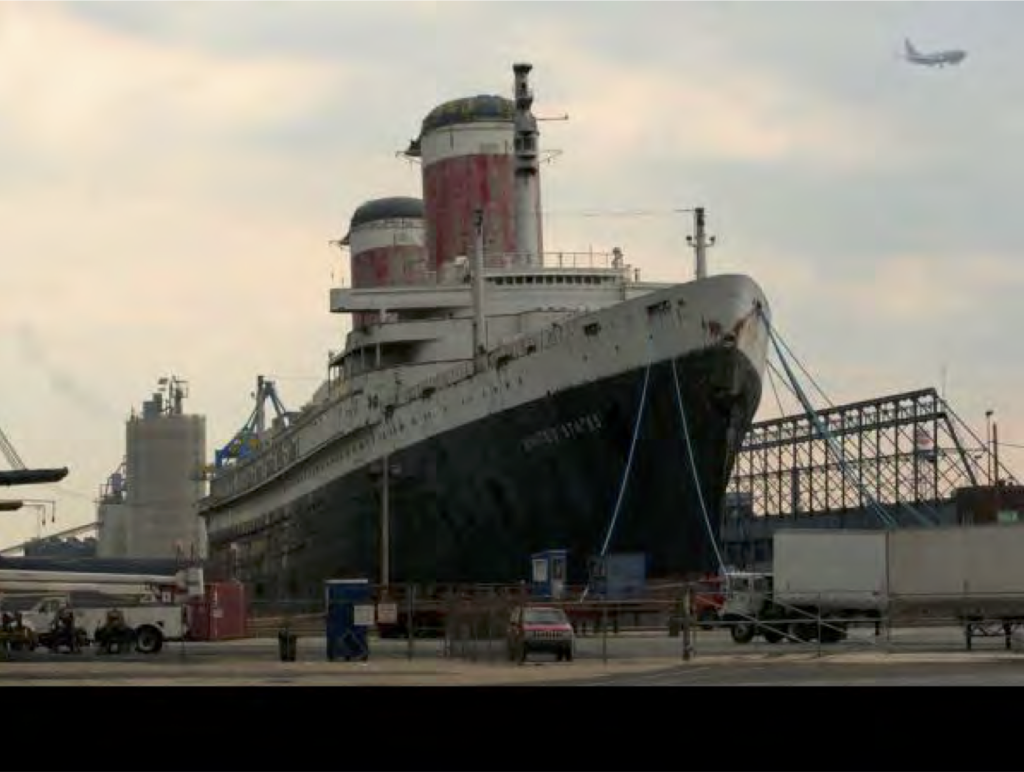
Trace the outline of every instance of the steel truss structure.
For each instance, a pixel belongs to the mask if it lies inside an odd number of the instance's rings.
[[[925,507],[952,498],[957,488],[987,484],[988,446],[952,410],[933,387],[815,411],[830,438],[821,435],[807,414],[796,414],[754,424],[741,447],[727,491],[727,509],[742,509],[747,516],[762,517],[811,515],[864,509],[873,501],[881,505],[902,504]],[[1004,480],[1013,478],[1006,469],[999,470]],[[830,440],[843,456],[841,460],[830,446]]]

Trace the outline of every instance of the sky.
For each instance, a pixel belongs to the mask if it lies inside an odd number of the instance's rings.
[[[754,276],[769,298],[776,329],[834,404],[935,386],[983,438],[986,410],[994,410],[1004,462],[1019,475],[1024,443],[1020,330],[1024,327],[1024,220],[1017,211],[1024,196],[1023,4],[1006,2],[543,1],[283,2],[12,2],[0,1],[0,427],[28,466],[71,468],[61,485],[10,489],[41,504],[0,520],[0,545],[93,521],[98,488],[123,460],[126,417],[169,375],[188,380],[187,411],[206,415],[210,459],[249,416],[257,374],[275,377],[286,407],[298,409],[325,374],[328,351],[342,348],[348,320],[328,312],[328,289],[348,280],[347,256],[333,248],[359,203],[386,195],[421,195],[419,166],[395,154],[406,147],[429,110],[446,100],[482,93],[511,94],[513,61],[532,61],[536,115],[569,120],[541,122],[542,147],[559,153],[542,170],[546,250],[608,250],[617,245],[648,280],[682,281],[692,277],[693,259],[684,242],[692,223],[671,210],[703,205],[717,243],[709,254],[709,271]],[[961,67],[915,68],[899,58],[905,36],[923,50],[957,47],[970,52]],[[766,387],[759,419],[780,411]],[[646,216],[583,217],[593,212],[644,211]],[[40,527],[38,512],[56,514]]]

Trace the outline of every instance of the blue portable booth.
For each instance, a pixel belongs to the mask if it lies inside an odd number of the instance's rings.
[[[367,636],[368,628],[374,623],[374,608],[368,579],[344,579],[326,581],[326,617],[327,659],[333,661],[340,658],[349,661],[353,659],[366,660],[369,655],[369,646]]]
[[[532,592],[535,596],[551,600],[558,600],[564,595],[567,572],[567,549],[554,549],[532,554],[531,559],[531,576]]]
[[[590,560],[591,591],[594,596],[606,600],[629,600],[643,597],[646,589],[646,581],[647,557],[645,553],[613,553],[602,556],[596,556]]]

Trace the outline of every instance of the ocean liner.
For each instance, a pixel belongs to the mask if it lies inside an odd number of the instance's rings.
[[[209,539],[209,572],[246,580],[257,597],[319,597],[325,579],[362,577],[386,583],[515,582],[529,578],[530,554],[549,549],[567,549],[569,582],[585,582],[593,557],[606,552],[643,552],[652,577],[681,576],[718,569],[716,538],[722,501],[734,459],[759,403],[767,346],[767,301],[754,280],[742,275],[706,275],[703,210],[695,210],[696,279],[680,283],[643,282],[617,247],[606,257],[544,253],[542,246],[538,136],[528,64],[516,64],[513,99],[486,94],[447,102],[429,113],[405,154],[422,165],[423,199],[398,197],[369,200],[355,211],[341,245],[351,254],[351,286],[330,289],[330,311],[353,315],[344,349],[330,357],[325,381],[300,412],[284,412],[270,382],[261,380],[254,417],[219,453],[210,469],[210,489],[199,505]],[[268,427],[263,398],[272,398],[280,413]]]

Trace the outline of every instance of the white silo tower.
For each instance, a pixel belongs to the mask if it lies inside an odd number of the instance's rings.
[[[206,546],[197,511],[197,504],[204,492],[203,471],[206,441],[205,417],[185,414],[181,406],[186,395],[186,382],[175,377],[159,379],[160,388],[149,401],[143,402],[142,415],[132,415],[126,427],[125,482],[124,501],[127,512],[124,521],[124,546],[129,557],[152,558],[183,556],[205,557]]]

